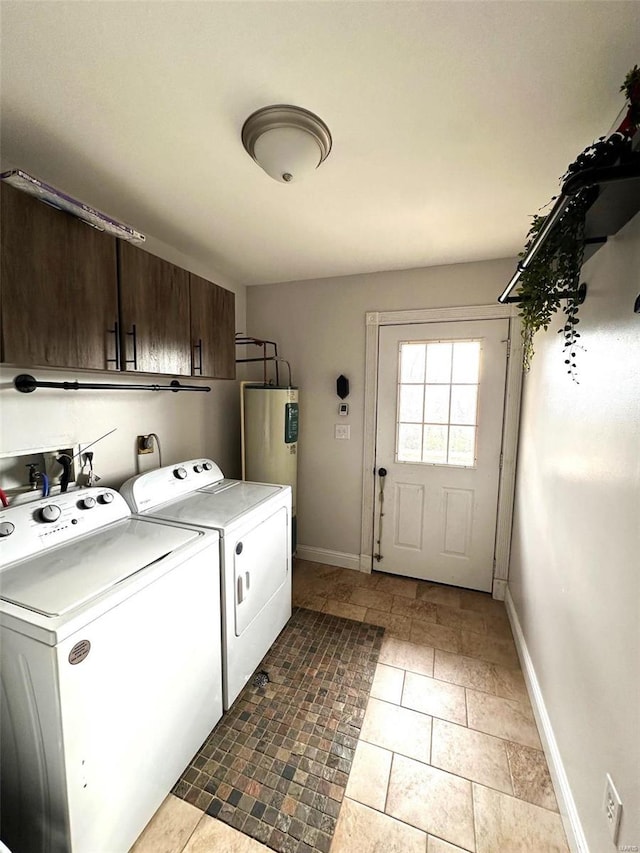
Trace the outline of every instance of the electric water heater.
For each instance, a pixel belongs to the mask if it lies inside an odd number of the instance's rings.
[[[243,383],[241,388],[242,398],[242,431],[243,479],[256,482],[290,485],[292,490],[292,549],[295,553],[297,539],[297,514],[296,510],[297,482],[298,422],[298,388]]]

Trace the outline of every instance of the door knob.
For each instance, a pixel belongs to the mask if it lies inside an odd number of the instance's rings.
[[[383,467],[382,467],[378,469],[378,474],[379,476],[384,478],[387,474],[387,470]]]

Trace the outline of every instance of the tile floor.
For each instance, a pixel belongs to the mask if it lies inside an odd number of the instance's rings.
[[[171,793],[280,853],[329,853],[362,726],[384,634],[384,628],[295,606],[290,620],[260,664],[267,681],[258,685],[250,681],[198,751]]]
[[[371,575],[298,560],[294,573],[294,603],[300,606],[382,626],[386,629],[370,697],[330,853],[497,853],[569,853],[567,844],[503,603],[492,600],[489,595],[376,573]],[[132,853],[267,853],[268,848],[186,802],[170,795],[133,848]]]

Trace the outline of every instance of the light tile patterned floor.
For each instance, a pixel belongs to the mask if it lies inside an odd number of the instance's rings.
[[[330,853],[447,853],[568,853],[568,847],[504,607],[489,595],[376,573],[371,575],[297,560],[294,576],[294,604],[386,627],[385,636],[359,742]],[[267,853],[268,848],[174,797],[168,797],[134,847],[132,853]]]

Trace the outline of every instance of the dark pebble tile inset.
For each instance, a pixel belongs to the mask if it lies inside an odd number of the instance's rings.
[[[328,853],[358,740],[384,633],[384,628],[295,607],[293,615],[257,670],[267,672],[269,681],[261,687],[249,682],[229,711],[222,718],[173,789],[174,794],[280,853]]]

